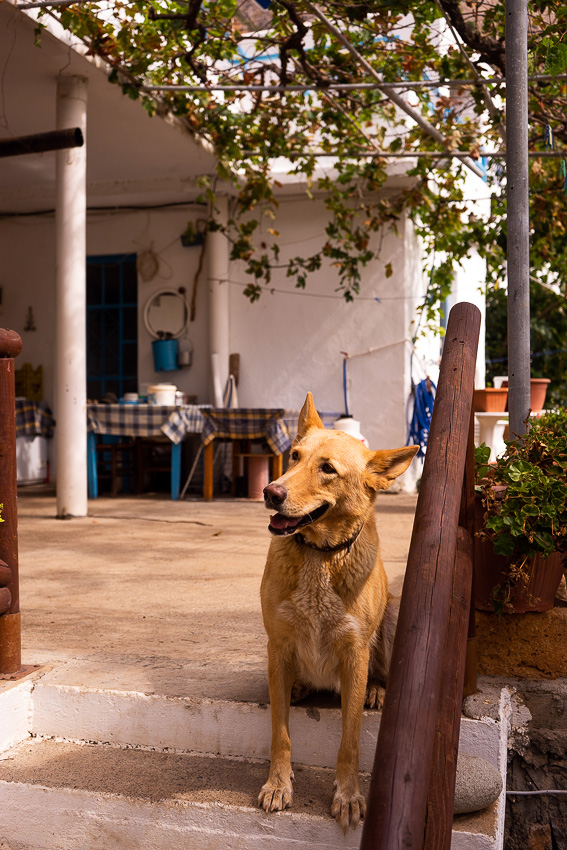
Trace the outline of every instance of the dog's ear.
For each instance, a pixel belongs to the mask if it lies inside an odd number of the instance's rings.
[[[387,489],[398,476],[405,472],[414,456],[419,449],[419,446],[410,446],[392,450],[379,450],[372,453],[367,465],[367,469],[369,473],[370,485],[374,490]]]
[[[312,428],[324,428],[323,423],[316,410],[311,392],[308,392],[305,402],[299,415],[298,426],[298,432],[297,437],[301,440]]]

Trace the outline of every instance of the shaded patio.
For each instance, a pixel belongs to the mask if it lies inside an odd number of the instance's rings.
[[[162,498],[139,497],[101,498],[89,503],[89,516],[68,521],[56,520],[55,494],[43,487],[19,488],[19,523],[23,664],[54,666],[48,677],[67,685],[182,696],[266,702],[268,698],[266,675],[266,639],[260,613],[259,586],[270,538],[267,529],[268,514],[262,503],[240,499],[170,501],[165,494]],[[377,499],[377,514],[385,565],[394,589],[405,569],[417,496],[383,493]]]

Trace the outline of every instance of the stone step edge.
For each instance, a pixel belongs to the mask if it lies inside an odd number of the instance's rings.
[[[92,689],[44,682],[40,678],[34,682],[22,682],[0,694],[0,714],[4,718],[0,735],[0,751],[31,735],[43,738],[108,743],[122,746],[262,759],[268,759],[271,735],[269,706],[255,703],[187,699],[140,693]],[[335,765],[341,730],[341,710],[291,706],[290,726],[294,761],[316,767],[331,767]],[[503,772],[506,762],[507,723],[487,718],[476,720],[461,718],[460,749],[485,759]],[[380,712],[365,711],[362,724],[360,769],[371,772],[380,720]]]
[[[92,790],[11,780],[0,780],[0,809],[3,813],[1,833],[3,841],[40,850],[65,850],[82,846],[79,838],[87,833],[93,842],[112,834],[112,847],[129,846],[151,846],[153,850],[174,846],[179,850],[217,847],[274,849],[280,847],[349,848],[358,847],[362,831],[348,831],[346,838],[330,817],[295,809],[269,816],[257,808],[228,802],[202,802],[186,799],[149,800],[106,790]],[[452,850],[497,850],[498,820],[496,811],[490,809],[480,815],[458,820],[453,831]]]

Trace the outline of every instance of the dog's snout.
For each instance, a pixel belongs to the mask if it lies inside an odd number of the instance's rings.
[[[272,507],[276,508],[282,505],[287,496],[287,491],[283,486],[272,483],[266,486],[263,491],[265,502]]]

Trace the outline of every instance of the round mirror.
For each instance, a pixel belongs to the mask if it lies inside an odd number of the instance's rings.
[[[153,294],[145,305],[144,319],[147,330],[154,337],[158,339],[172,339],[180,337],[186,329],[188,314],[188,308],[185,296],[175,290],[166,290]]]

